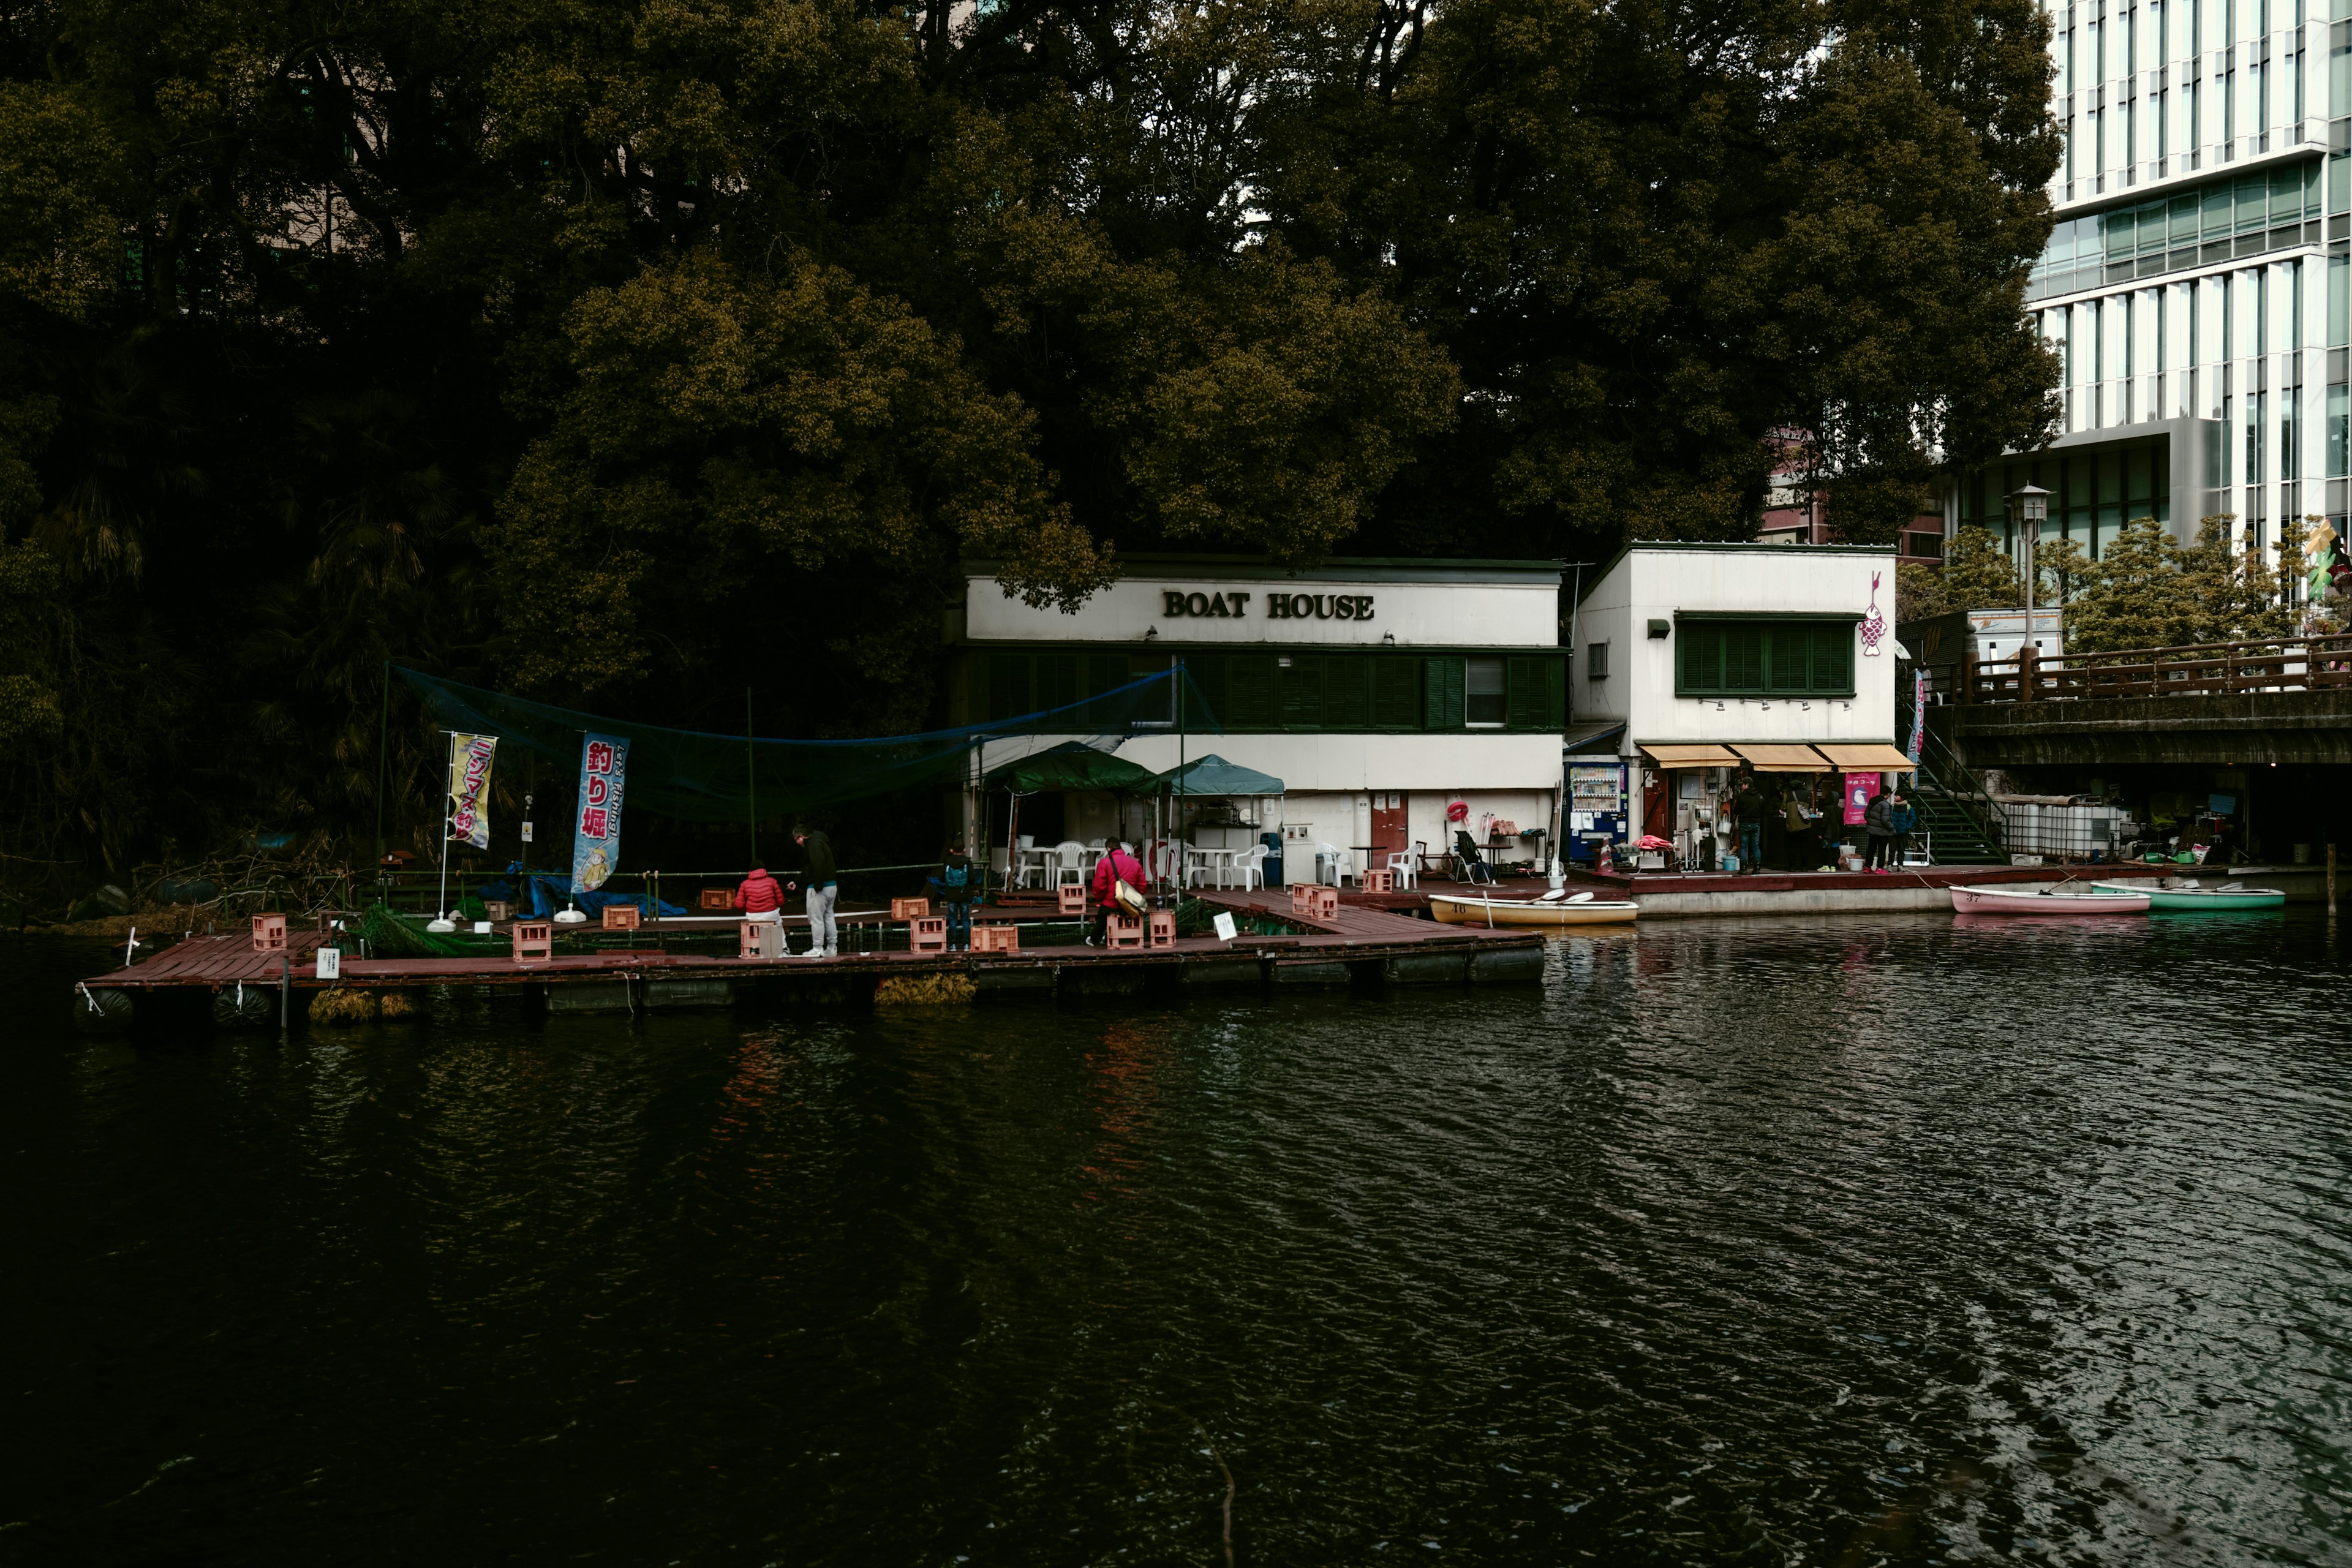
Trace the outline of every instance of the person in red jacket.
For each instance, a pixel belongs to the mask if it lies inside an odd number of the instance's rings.
[[[781,917],[783,892],[777,881],[762,868],[755,868],[736,891],[734,901],[751,919],[775,920]]]
[[[1096,908],[1094,928],[1086,939],[1087,945],[1101,945],[1108,941],[1108,921],[1118,909],[1117,887],[1121,881],[1141,892],[1146,885],[1142,868],[1119,839],[1111,838],[1095,869],[1093,886]]]

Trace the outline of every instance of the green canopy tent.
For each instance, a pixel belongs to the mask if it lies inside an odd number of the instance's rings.
[[[1159,788],[1180,796],[1248,797],[1254,798],[1280,797],[1286,792],[1283,779],[1231,763],[1212,752],[1185,763],[1159,775]],[[1181,804],[1171,827],[1171,836],[1181,837]]]
[[[988,776],[989,787],[1010,789],[1020,795],[1049,790],[1097,791],[1129,794],[1148,794],[1159,788],[1159,776],[1143,767],[1079,742],[1068,742],[995,769]]]
[[[1283,795],[1286,791],[1283,779],[1233,763],[1212,752],[1158,775],[1161,786],[1180,795],[1262,797]]]
[[[1142,767],[1078,741],[1063,743],[992,770],[986,777],[987,787],[1005,789],[1011,795],[1006,847],[1008,886],[1016,875],[1019,851],[1018,801],[1024,795],[1047,791],[1091,791],[1129,795],[1150,795],[1160,788],[1159,776]]]

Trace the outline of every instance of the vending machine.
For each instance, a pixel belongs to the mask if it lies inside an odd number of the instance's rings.
[[[1627,797],[1629,763],[1613,760],[1603,763],[1572,763],[1568,766],[1569,811],[1566,849],[1570,860],[1589,864],[1594,860],[1601,844],[1623,845],[1627,840],[1629,822]]]

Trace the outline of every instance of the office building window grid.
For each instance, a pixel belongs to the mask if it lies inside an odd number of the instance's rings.
[[[2062,363],[2061,430],[2051,452],[2019,455],[1958,479],[1947,503],[1948,526],[1981,521],[2003,532],[2000,496],[2031,476],[2053,491],[2049,535],[2074,538],[2095,556],[2129,516],[2156,515],[2186,541],[2206,513],[2232,513],[2234,537],[2274,549],[2279,518],[2321,513],[2346,529],[2352,440],[2347,362],[2352,342],[2352,26],[2306,0],[2083,0],[2049,5],[2055,116],[2067,137],[2066,155],[2049,190],[2058,222],[2028,281],[2027,308]]]

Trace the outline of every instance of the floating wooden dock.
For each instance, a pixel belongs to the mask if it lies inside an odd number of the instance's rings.
[[[319,978],[316,953],[330,939],[320,931],[289,931],[285,952],[257,952],[249,935],[189,935],[126,967],[88,978],[77,984],[76,1014],[89,1028],[121,1026],[143,1006],[182,1008],[208,997],[215,1018],[261,1025],[301,1018],[313,994],[335,987],[402,992],[437,988],[526,988],[551,1012],[643,1010],[730,1004],[746,992],[848,1004],[872,1001],[888,981],[933,976],[968,976],[977,996],[1129,994],[1359,984],[1461,984],[1536,980],[1544,967],[1539,934],[1447,926],[1349,901],[1320,920],[1297,914],[1277,892],[1202,891],[1202,903],[1242,917],[1289,926],[1286,934],[1177,938],[1172,943],[1140,949],[1046,944],[1011,953],[854,952],[825,961],[795,956],[765,961],[633,944],[526,962],[501,955],[361,958],[344,951],[338,980]],[[593,933],[640,944],[668,929],[667,922],[633,931]],[[1002,920],[1016,911],[988,907],[981,918]]]

